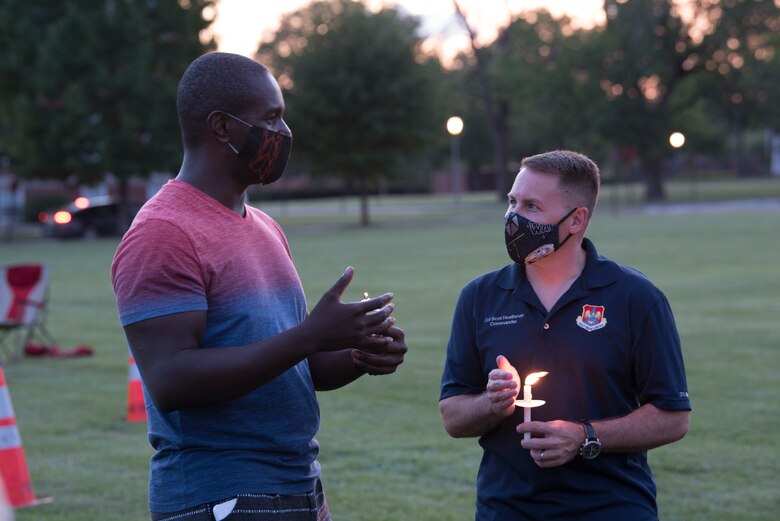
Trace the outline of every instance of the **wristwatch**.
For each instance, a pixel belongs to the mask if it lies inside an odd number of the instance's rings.
[[[595,431],[590,422],[586,421],[581,422],[585,432],[585,440],[580,448],[580,455],[583,459],[592,460],[599,456],[601,449],[601,443],[597,436]]]

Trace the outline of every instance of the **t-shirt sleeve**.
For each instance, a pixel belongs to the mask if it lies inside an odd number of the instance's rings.
[[[487,381],[483,370],[476,339],[476,325],[474,317],[474,306],[476,291],[476,284],[472,283],[463,289],[456,305],[441,384],[440,400],[456,395],[467,394],[478,394],[484,391]]]
[[[661,409],[670,410],[691,410],[679,336],[670,306],[664,295],[660,296],[645,317],[634,338],[633,353],[634,372],[639,402],[643,405],[649,403]]]
[[[198,257],[188,237],[175,225],[166,221],[150,219],[132,227],[122,240],[115,255],[111,272],[120,321],[123,327],[143,320],[177,313],[207,310],[206,288]]]

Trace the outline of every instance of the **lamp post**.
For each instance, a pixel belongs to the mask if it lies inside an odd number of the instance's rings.
[[[684,145],[686,140],[685,136],[682,132],[676,131],[669,134],[669,144],[675,151],[674,158],[676,173],[679,174],[682,169],[681,163],[684,159],[679,151]],[[697,199],[697,193],[695,173],[691,179],[690,188],[690,192],[692,199]]]
[[[460,168],[460,149],[459,138],[464,126],[463,120],[459,117],[453,116],[447,120],[446,127],[448,132],[451,136],[451,157],[452,179],[452,186],[453,196],[455,204],[459,204],[462,188],[462,184]]]

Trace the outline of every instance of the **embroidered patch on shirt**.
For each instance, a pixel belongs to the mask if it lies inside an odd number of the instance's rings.
[[[608,324],[605,315],[605,306],[585,305],[583,307],[582,315],[577,317],[576,322],[578,326],[590,332],[604,328]]]

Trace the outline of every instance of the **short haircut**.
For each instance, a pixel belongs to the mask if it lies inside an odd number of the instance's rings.
[[[521,169],[526,168],[535,172],[558,176],[559,182],[562,189],[568,188],[572,189],[574,200],[582,201],[580,205],[588,208],[590,218],[595,210],[600,186],[600,174],[599,169],[595,162],[583,154],[567,150],[556,150],[524,158],[521,163]]]
[[[256,78],[269,72],[266,67],[244,56],[228,53],[212,52],[201,56],[191,63],[180,80],[177,93],[177,111],[183,139],[185,147],[199,144],[205,134],[207,116],[215,110],[222,110],[235,114],[240,114],[248,110],[257,99]]]

